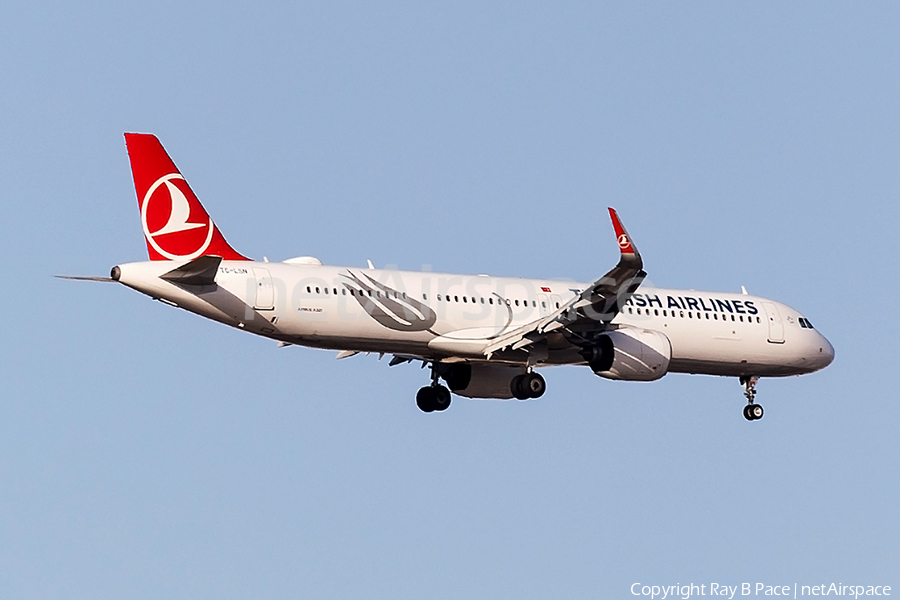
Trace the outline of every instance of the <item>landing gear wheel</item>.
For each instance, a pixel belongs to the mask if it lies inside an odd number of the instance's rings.
[[[432,388],[434,391],[434,411],[443,411],[447,409],[451,402],[451,394],[448,388],[441,385],[439,385]]]
[[[442,411],[447,409],[451,402],[451,393],[447,388],[441,385],[435,386],[427,386],[420,389],[417,394],[416,399],[417,406],[424,412]]]
[[[419,390],[416,397],[416,402],[419,409],[426,413],[434,411],[437,407],[437,395],[434,388],[430,386],[426,386]]]
[[[510,388],[512,395],[519,400],[525,400],[529,398],[529,395],[523,384],[524,374],[515,376],[511,381]]]
[[[748,413],[752,418],[752,420],[758,420],[762,418],[764,413],[764,410],[762,406],[758,404],[752,404],[748,406]]]
[[[543,395],[546,390],[546,382],[542,376],[533,372],[515,376],[511,382],[510,388],[514,397],[519,400],[525,400],[531,398],[537,398]]]
[[[749,404],[744,407],[743,412],[744,418],[750,421],[761,419],[764,414],[764,410],[762,406],[758,404]]]
[[[546,383],[543,377],[537,373],[532,372],[523,376],[522,385],[528,393],[530,398],[538,398],[543,395],[546,390]]]

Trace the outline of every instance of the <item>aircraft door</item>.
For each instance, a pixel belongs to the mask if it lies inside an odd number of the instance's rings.
[[[768,341],[774,343],[784,343],[784,326],[777,308],[773,303],[767,302],[763,302],[763,307],[767,317],[769,330]]]
[[[267,269],[259,268],[252,268],[256,281],[256,299],[254,308],[257,310],[274,310],[274,287],[270,273]]]

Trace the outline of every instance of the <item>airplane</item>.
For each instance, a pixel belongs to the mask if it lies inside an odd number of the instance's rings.
[[[778,301],[746,294],[653,288],[643,285],[646,274],[640,253],[613,208],[609,210],[620,259],[605,275],[591,282],[576,283],[550,279],[530,279],[382,269],[324,265],[318,258],[302,256],[278,262],[252,260],[232,249],[154,134],[126,133],[125,138],[150,261],[116,264],[108,277],[62,277],[117,282],[162,302],[278,342],[280,346],[296,345],[337,351],[339,360],[361,353],[391,354],[390,366],[414,361],[430,368],[430,383],[416,393],[417,407],[427,413],[447,410],[453,394],[464,397],[525,400],[543,396],[547,383],[537,369],[560,365],[588,366],[597,376],[612,380],[655,381],[670,372],[738,377],[747,401],[742,414],[749,422],[761,419],[765,410],[755,401],[758,378],[807,374],[828,366],[835,359],[832,345],[800,312]]]

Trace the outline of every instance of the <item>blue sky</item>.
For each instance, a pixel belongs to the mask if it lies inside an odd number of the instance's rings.
[[[5,268],[0,458],[0,589],[14,598],[625,598],[632,583],[900,584],[896,370],[900,67],[900,9],[889,3],[750,4],[429,3],[127,4],[20,3],[6,7],[0,25],[0,173],[4,182],[0,239]],[[549,370],[547,395],[532,403],[457,400],[441,415],[419,413],[413,399],[427,372],[362,356],[337,363],[334,353],[276,346],[152,301],[120,286],[57,281],[53,274],[106,274],[115,263],[144,259],[145,251],[122,132],[156,132],[234,248],[257,259],[314,255],[331,264],[389,264],[454,272],[592,279],[617,260],[606,208],[615,205],[640,249],[653,284],[730,292],[746,288],[801,309],[837,348],[835,364],[812,376],[760,382],[763,421],[745,423],[740,385],[732,379],[673,375],[653,384],[609,382],[576,367]]]

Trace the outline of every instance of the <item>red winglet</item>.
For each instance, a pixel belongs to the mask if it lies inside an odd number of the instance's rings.
[[[219,256],[226,260],[249,260],[234,250],[226,241],[156,137],[149,134],[126,133],[125,137],[149,255],[151,260],[191,260],[204,255]]]
[[[608,210],[612,221],[616,236],[618,245],[622,254],[636,254],[636,251],[631,242],[630,237],[621,222],[615,210],[611,206]]]

